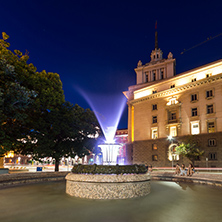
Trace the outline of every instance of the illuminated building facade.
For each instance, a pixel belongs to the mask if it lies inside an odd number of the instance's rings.
[[[200,147],[206,152],[195,162],[195,166],[204,167],[222,167],[222,69],[222,59],[180,74],[176,75],[175,68],[175,59],[170,51],[166,60],[162,57],[163,53],[158,46],[156,31],[155,48],[151,53],[151,61],[143,65],[141,61],[138,62],[138,66],[135,70],[137,77],[137,81],[136,85],[130,86],[124,94],[128,100],[128,149],[132,151],[132,163],[142,164],[141,163],[159,167],[169,167],[176,164],[176,162],[188,164],[188,160],[186,158],[179,156],[175,153],[175,148],[178,143],[193,135]]]
[[[126,129],[120,129],[116,131],[115,138],[114,138],[116,143],[117,143],[121,144],[121,147],[119,149],[119,154],[117,158],[118,160],[117,159],[118,164],[127,164],[128,161],[127,156],[126,149],[126,145],[128,141],[128,130]]]

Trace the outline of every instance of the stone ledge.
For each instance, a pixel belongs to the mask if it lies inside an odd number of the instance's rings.
[[[151,180],[168,181],[176,182],[195,183],[209,185],[217,186],[218,187],[222,187],[222,174],[199,174],[195,173],[192,177],[182,176],[176,176],[171,172],[154,172],[152,173],[151,174]]]
[[[66,180],[75,181],[87,182],[104,183],[108,182],[117,183],[128,182],[145,181],[150,180],[150,176],[148,173],[144,174],[121,174],[117,175],[111,174],[112,175],[106,174],[108,175],[98,174],[77,174],[71,173],[66,176]]]
[[[25,184],[37,183],[49,181],[61,181],[65,180],[65,176],[69,173],[67,172],[37,172],[33,173],[24,173],[12,174],[8,174],[0,175],[0,188],[8,187],[13,186]]]

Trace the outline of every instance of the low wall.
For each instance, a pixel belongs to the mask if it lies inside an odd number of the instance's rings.
[[[0,188],[19,185],[24,184],[38,183],[42,182],[53,181],[63,181],[65,180],[65,176],[69,173],[67,172],[36,172],[34,173],[24,173],[6,174],[0,175]]]
[[[214,173],[194,173],[191,177],[187,176],[177,176],[172,172],[161,172],[155,171],[151,173],[151,180],[166,181],[176,182],[195,183],[207,185],[217,186],[218,187],[222,187],[222,174]]]
[[[97,174],[99,175],[83,174],[79,174],[69,173],[66,177],[66,191],[69,195],[82,198],[95,199],[124,199],[138,197],[148,195],[150,192],[150,178],[149,174],[135,174],[113,175],[105,175]]]
[[[8,174],[9,170],[8,168],[0,168],[0,174]]]

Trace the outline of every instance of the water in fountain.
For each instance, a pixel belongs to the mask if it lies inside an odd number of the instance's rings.
[[[123,111],[126,104],[126,98],[122,95],[121,94],[115,95],[94,95],[90,94],[90,96],[86,93],[81,90],[80,92],[89,104],[94,112],[97,118],[105,137],[105,142],[99,145],[97,145],[101,148],[103,155],[103,164],[108,165],[115,165],[117,162],[117,158],[119,149],[122,145],[115,143],[114,139],[118,124]]]

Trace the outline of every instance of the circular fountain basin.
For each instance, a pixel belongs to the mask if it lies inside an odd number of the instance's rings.
[[[66,177],[66,193],[72,196],[76,197],[92,199],[125,199],[144,196],[148,195],[150,192],[150,176],[148,173],[144,174],[123,174],[117,175],[111,174],[113,175],[98,174],[92,175],[94,174],[79,174],[69,173]]]

